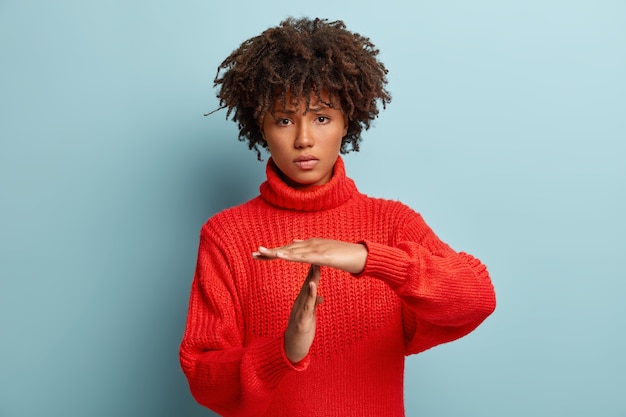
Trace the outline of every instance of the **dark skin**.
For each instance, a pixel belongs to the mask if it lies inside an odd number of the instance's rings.
[[[282,104],[277,102],[279,111],[273,115],[269,113],[264,115],[261,129],[274,162],[290,185],[301,190],[325,184],[332,178],[333,168],[339,155],[341,141],[347,130],[346,118],[341,108],[333,108],[322,106],[317,110],[308,110],[303,97],[299,97],[299,105],[290,107],[284,111],[280,111]],[[269,261],[278,260],[305,263],[311,265],[309,272],[293,305],[284,339],[284,348],[287,358],[293,363],[297,363],[306,357],[315,337],[316,308],[323,300],[317,294],[320,278],[320,266],[331,267],[351,273],[359,273],[364,269],[368,251],[364,245],[321,238],[311,238],[306,240],[295,240],[283,246],[272,248],[259,247],[252,255],[255,259]],[[304,154],[316,159],[312,166],[302,166],[295,161]],[[310,97],[315,101],[315,95],[310,93]],[[326,92],[323,97],[328,98]]]
[[[326,19],[288,18],[277,27],[269,28],[261,34],[244,42],[223,61],[214,80],[214,85],[219,88],[220,108],[228,109],[227,118],[232,114],[232,120],[239,125],[239,139],[248,142],[249,148],[255,150],[261,160],[260,148],[267,148],[258,121],[266,111],[274,108],[276,99],[285,104],[287,92],[305,98],[313,91],[317,96],[323,88],[332,93],[333,101],[342,106],[349,120],[349,127],[340,144],[342,152],[358,151],[362,131],[368,129],[371,123],[379,114],[379,103],[385,107],[392,99],[386,88],[388,71],[378,59],[379,51],[368,38],[347,30],[343,21],[330,22]]]
[[[294,364],[305,358],[314,340],[316,321],[316,309],[323,301],[323,297],[317,295],[320,278],[320,265],[339,269],[351,273],[359,273],[364,269],[368,251],[364,245],[351,243],[328,239],[313,238],[305,240],[295,240],[291,243],[284,246],[273,248],[259,247],[258,251],[251,254],[255,259],[268,261],[275,260],[282,260],[292,262],[299,262],[311,264],[309,272],[293,305],[284,339],[284,348],[287,358]]]

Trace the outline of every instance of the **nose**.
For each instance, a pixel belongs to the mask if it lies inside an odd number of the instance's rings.
[[[294,143],[295,148],[300,149],[306,148],[308,147],[312,147],[314,143],[313,134],[310,124],[303,121],[299,125],[296,132],[296,137]]]

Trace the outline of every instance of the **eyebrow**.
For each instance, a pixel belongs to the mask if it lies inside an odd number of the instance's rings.
[[[283,108],[279,109],[275,109],[274,112],[277,113],[294,114],[298,112],[294,109],[290,109]],[[316,107],[310,107],[306,110],[308,111],[317,112],[327,109],[332,108],[332,107],[324,105]]]

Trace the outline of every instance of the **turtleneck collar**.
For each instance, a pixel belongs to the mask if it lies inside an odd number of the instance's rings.
[[[331,209],[339,206],[351,198],[357,191],[356,186],[352,180],[346,176],[344,162],[339,156],[334,166],[333,175],[329,182],[323,185],[311,187],[304,190],[297,189],[289,186],[282,178],[279,170],[271,158],[268,161],[266,168],[267,180],[261,184],[260,189],[261,197],[270,204],[281,208],[302,211],[317,211]]]

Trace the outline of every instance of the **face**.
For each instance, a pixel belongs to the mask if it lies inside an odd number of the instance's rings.
[[[283,108],[282,102],[278,100],[272,112],[266,112],[262,119],[261,128],[262,133],[274,162],[284,176],[287,183],[296,188],[303,188],[325,184],[331,179],[334,165],[339,154],[343,137],[347,134],[348,126],[347,118],[338,106],[330,107],[317,100],[316,94],[312,93],[309,107],[306,111],[306,99],[300,98],[298,107],[291,104],[292,99],[288,94],[286,108]],[[329,95],[325,93],[320,95],[323,101],[329,102]]]

